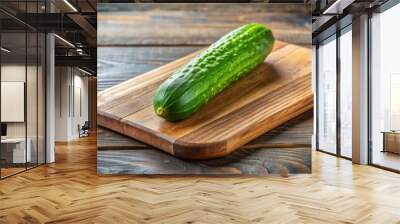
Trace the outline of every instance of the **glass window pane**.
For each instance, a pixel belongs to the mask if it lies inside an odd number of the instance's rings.
[[[400,52],[400,45],[397,43],[400,38],[400,34],[397,29],[393,29],[393,27],[398,27],[398,21],[400,21],[400,3],[384,12],[373,16],[371,20],[372,37],[371,38],[372,43],[371,56],[372,61],[371,88],[371,119],[372,123],[371,127],[372,141],[372,163],[393,169],[400,170],[400,113],[399,109],[400,81],[400,64],[398,60],[398,52]]]
[[[28,150],[30,150],[28,164],[27,163],[28,168],[33,167],[37,165],[37,156],[38,158],[37,149],[37,131],[38,133],[37,107],[38,101],[37,82],[38,76],[37,78],[38,71],[37,65],[38,59],[37,55],[38,51],[37,46],[38,37],[36,32],[28,32],[27,35],[28,40],[27,42],[28,46],[27,65],[27,79],[26,83],[27,93],[27,97],[26,101],[27,105],[26,112],[27,110],[27,138]]]
[[[45,56],[45,35],[27,27],[26,25],[1,12],[0,11],[1,57],[0,63],[1,67],[1,84],[0,88],[2,93],[0,110],[2,115],[1,119],[2,127],[2,138],[0,146],[0,164],[1,178],[8,176],[45,162]],[[0,5],[8,11],[18,13],[23,17],[23,13],[41,13],[45,12],[45,0],[35,1],[9,1],[8,3],[1,1]]]
[[[26,104],[27,104],[26,110],[27,116],[27,142],[28,146],[27,149],[30,150],[30,157],[27,163],[28,169],[37,165],[37,156],[38,158],[37,149],[38,151],[37,143],[38,121],[37,116],[38,110],[37,106],[38,102],[37,81],[38,77],[38,70],[37,66],[38,60],[38,36],[36,31],[28,29],[27,32],[27,78],[26,82],[27,94]],[[38,9],[37,1],[32,1],[27,2],[26,13],[37,13]],[[37,17],[33,17],[33,19],[37,19]]]
[[[352,34],[351,30],[341,35],[340,40],[340,119],[341,135],[340,139],[341,147],[340,145],[341,155],[350,158],[352,157]]]
[[[39,32],[38,39],[39,37],[38,44],[38,80],[37,78],[38,84],[38,144],[38,164],[42,164],[45,163],[45,80],[46,82],[45,75],[45,61],[46,57],[45,48],[45,35]]]
[[[318,51],[318,120],[318,149],[325,151],[332,153],[336,153],[336,41],[334,37],[333,40],[323,44],[319,46]]]
[[[2,178],[16,173],[25,170],[26,159],[31,157],[29,155],[30,151],[26,151],[26,131],[25,108],[26,72],[26,32],[3,32],[1,35],[1,43],[3,48],[7,49],[7,51],[2,50],[1,65],[1,121],[2,125],[1,156]]]

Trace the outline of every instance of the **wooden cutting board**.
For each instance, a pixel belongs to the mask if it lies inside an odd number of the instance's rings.
[[[159,85],[175,71],[201,52],[201,50],[103,91],[98,94],[98,123],[102,126],[144,142],[178,157],[190,159],[207,159],[221,157],[230,153],[251,140],[301,114],[307,111],[313,107],[313,96],[311,82],[311,50],[306,48],[277,41],[273,51],[262,64],[252,72],[226,89],[188,119],[175,123],[167,121],[155,114],[152,105],[152,97]]]

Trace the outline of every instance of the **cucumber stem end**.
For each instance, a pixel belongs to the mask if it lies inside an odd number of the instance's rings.
[[[156,109],[156,114],[159,116],[163,116],[164,112],[165,112],[163,108],[161,107],[160,107]]]

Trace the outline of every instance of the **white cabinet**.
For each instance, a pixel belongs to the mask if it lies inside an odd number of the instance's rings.
[[[31,139],[28,138],[26,143],[25,142],[25,138],[9,138],[5,139],[2,139],[1,142],[2,146],[6,147],[12,151],[12,163],[20,163],[31,162],[32,158],[31,147],[32,149],[32,143]],[[25,145],[27,142],[26,152],[25,149]]]

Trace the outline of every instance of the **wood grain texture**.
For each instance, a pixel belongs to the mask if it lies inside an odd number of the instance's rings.
[[[263,176],[273,174],[280,174],[287,177],[288,174],[311,173],[310,166],[306,166],[310,163],[311,151],[309,147],[299,148],[279,148],[257,149],[245,149],[236,151],[228,156],[217,159],[205,160],[204,162],[198,161],[194,161],[182,160],[173,156],[167,155],[163,152],[158,150],[148,151],[150,150],[104,150],[98,151],[98,172],[100,175],[121,174],[144,175],[142,174],[161,175],[241,175]],[[283,159],[283,156],[290,157],[290,160]]]
[[[299,44],[311,44],[311,29],[310,6],[306,4],[266,4],[262,3],[254,4],[229,4],[203,3],[177,4],[172,3],[170,4],[143,4],[139,5],[133,4],[98,4],[98,46],[157,45],[208,45],[214,42],[222,36],[232,30],[246,23],[256,22],[265,24],[273,30],[276,38],[282,41]]]
[[[310,146],[311,144],[310,138],[313,133],[313,111],[310,110],[279,126],[270,131],[265,133],[240,148],[249,148],[276,147],[278,148],[284,146],[288,147],[303,146]],[[100,128],[97,133],[97,142],[99,150],[110,150],[133,149],[154,149],[154,148],[145,143],[139,141],[133,138],[119,134],[108,129]]]
[[[136,76],[152,70],[198,50],[204,47],[194,46],[172,46],[156,47],[138,46],[136,47],[99,47],[97,51],[98,56],[97,61],[98,66],[97,67],[99,75],[98,86],[98,92],[113,86]]]
[[[192,116],[186,120],[176,123],[169,122],[155,115],[152,104],[152,96],[159,85],[175,71],[199,53],[194,53],[142,75],[100,92],[98,96],[98,103],[99,125],[131,137],[135,138],[178,157],[192,159],[207,159],[225,156],[249,141],[312,108],[313,96],[311,85],[311,53],[309,49],[281,42],[277,42],[273,51],[267,58],[265,62],[248,75],[225,90]]]
[[[398,224],[400,219],[400,180],[399,175],[369,166],[353,164],[349,161],[318,152],[312,151],[312,174],[291,175],[287,178],[283,178],[278,175],[272,175],[265,177],[235,176],[231,177],[187,176],[182,177],[164,176],[129,176],[125,175],[99,176],[96,171],[96,144],[95,137],[88,137],[68,144],[56,145],[56,163],[44,165],[13,177],[0,181],[0,224],[29,223],[106,223],[140,223],[144,224],[169,223],[177,224],[200,223],[228,223],[232,224],[249,223],[278,223],[282,224],[305,223],[323,223],[327,224],[348,223],[374,223]]]
[[[237,25],[244,23],[241,18],[251,16],[252,12],[257,12],[256,21],[266,24],[275,24],[280,27],[284,38],[282,40],[298,45],[311,47],[311,23],[307,7],[303,5],[281,4],[270,5],[266,7],[253,4],[242,4],[238,6],[229,4],[202,4],[137,4],[132,6],[128,4],[99,4],[99,25],[98,34],[99,38],[98,57],[98,90],[101,91],[128,79],[144,73],[204,47],[220,37],[236,25],[232,24],[234,20],[240,21]],[[162,27],[151,34],[152,41],[148,42],[149,30],[156,26],[164,26],[162,25],[174,26],[176,31]],[[189,24],[191,20],[196,20],[196,27],[191,36],[183,36],[189,33],[188,29],[194,29]],[[168,17],[179,17],[179,19],[163,21],[166,13]],[[206,32],[203,28],[212,29],[212,32]],[[194,32],[202,33],[198,37]],[[218,30],[224,26],[225,31]],[[209,40],[203,41],[206,35]],[[194,14],[197,18],[192,18]]]
[[[98,142],[98,173],[103,175],[114,174],[128,174],[139,175],[143,174],[162,175],[172,174],[177,175],[236,175],[240,174],[247,175],[256,175],[260,176],[272,174],[278,174],[286,176],[290,173],[307,173],[311,172],[311,145],[310,141],[313,130],[313,119],[312,110],[305,113],[264,134],[243,146],[231,154],[218,159],[214,159],[201,161],[180,159],[163,152],[148,145],[131,138],[124,136],[106,129],[99,129],[97,140]]]

